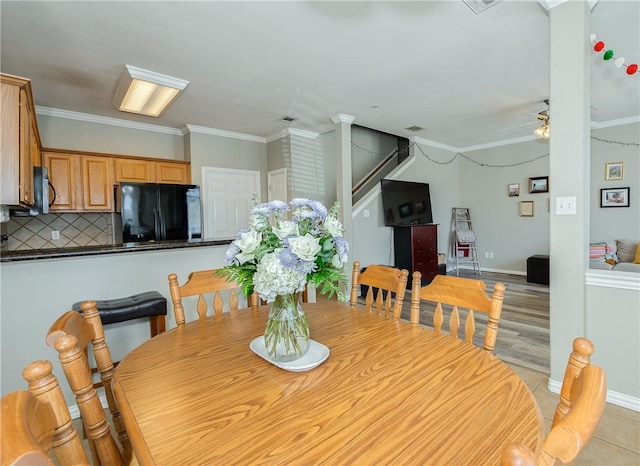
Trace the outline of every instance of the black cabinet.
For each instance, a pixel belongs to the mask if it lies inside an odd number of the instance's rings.
[[[395,267],[409,270],[409,277],[407,283],[407,287],[411,286],[412,277],[413,271],[419,271],[422,275],[422,284],[429,283],[438,273],[437,236],[437,224],[429,224],[427,225],[418,225],[394,228],[394,239]]]

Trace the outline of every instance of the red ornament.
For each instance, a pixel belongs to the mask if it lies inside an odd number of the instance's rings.
[[[594,50],[597,52],[599,52],[603,50],[605,46],[604,42],[600,41],[594,45]]]
[[[638,70],[638,65],[636,64],[631,64],[627,66],[627,70],[626,71],[628,75],[630,75],[635,74]]]

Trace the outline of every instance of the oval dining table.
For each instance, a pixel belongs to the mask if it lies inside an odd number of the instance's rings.
[[[471,465],[500,464],[501,450],[512,441],[522,443],[537,453],[542,442],[544,422],[536,401],[525,383],[512,370],[492,354],[450,336],[440,335],[422,326],[371,314],[332,300],[303,305],[309,321],[312,339],[329,347],[329,358],[311,370],[296,372],[281,369],[254,353],[248,345],[264,332],[269,306],[254,307],[188,323],[149,339],[126,356],[116,369],[113,380],[115,394],[138,462],[143,465],[173,465],[316,464]]]

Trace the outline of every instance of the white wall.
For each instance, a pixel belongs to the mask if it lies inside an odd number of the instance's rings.
[[[161,292],[168,300],[167,329],[175,326],[167,278],[170,273],[176,273],[182,283],[191,271],[222,267],[227,246],[216,246],[67,258],[2,263],[0,267],[1,311],[0,329],[1,393],[25,388],[26,384],[21,375],[22,369],[31,362],[40,359],[52,360],[54,374],[64,381],[64,374],[58,362],[57,352],[45,344],[45,337],[50,325],[76,302],[88,299],[113,299],[153,290]],[[149,325],[145,318],[135,323],[116,324],[105,327],[106,337],[114,360],[119,360],[131,350],[149,338]],[[61,383],[68,403],[75,406],[75,400],[66,383]]]
[[[114,154],[161,158],[176,160],[185,160],[183,138],[179,130],[153,125],[142,126],[147,129],[138,129],[86,121],[71,118],[50,116],[37,113],[38,125],[42,146],[48,148],[63,149],[93,152],[101,152]],[[74,116],[76,114],[63,112],[62,115]]]
[[[526,258],[538,254],[549,254],[549,193],[529,194],[528,177],[549,176],[548,140],[536,140],[527,142],[474,151],[461,158],[459,175],[460,197],[461,207],[470,208],[472,223],[476,235],[479,258],[481,268],[522,274],[526,273]],[[520,201],[534,201],[534,217],[520,217],[519,212]],[[514,183],[520,184],[520,197],[508,197],[508,185]],[[485,258],[485,252],[493,252],[493,259]]]
[[[591,241],[607,239],[640,239],[640,147],[636,144],[640,143],[640,123],[598,129],[591,132],[591,198],[590,219]],[[619,187],[630,187],[630,207],[624,208],[600,208],[600,188],[617,188]],[[605,181],[605,165],[609,162],[624,162],[624,180]],[[624,142],[628,145],[617,144],[605,141]],[[635,142],[636,146],[628,144]]]

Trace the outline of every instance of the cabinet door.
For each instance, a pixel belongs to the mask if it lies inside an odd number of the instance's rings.
[[[9,205],[19,205],[20,151],[19,127],[20,123],[20,88],[9,83],[2,82],[0,87],[1,109],[2,120],[0,126],[1,141],[0,152],[0,204]]]
[[[415,226],[411,227],[412,241],[412,253],[413,271],[419,271],[422,275],[424,279],[432,279],[437,273],[437,225],[425,225],[423,226]]]
[[[72,211],[79,210],[81,206],[79,201],[82,194],[80,156],[43,152],[43,163],[48,169],[49,179],[55,190],[55,200],[49,209],[52,211]],[[53,193],[50,189],[50,200],[53,200]]]
[[[115,182],[117,183],[121,181],[132,182],[139,182],[141,183],[154,181],[154,174],[153,169],[154,162],[144,160],[126,159],[115,159]]]
[[[174,162],[163,162],[155,161],[156,182],[161,183],[190,184],[190,167],[188,163]]]
[[[114,167],[113,166],[113,159],[106,157],[101,157],[81,156],[82,180],[83,187],[82,192],[83,203],[82,209],[86,211],[108,211],[112,210],[114,201],[113,178]]]
[[[20,163],[20,202],[29,205],[33,205],[34,201],[33,173],[34,161],[32,157],[32,132],[33,130],[31,116],[28,110],[27,92],[22,88],[20,91]]]

